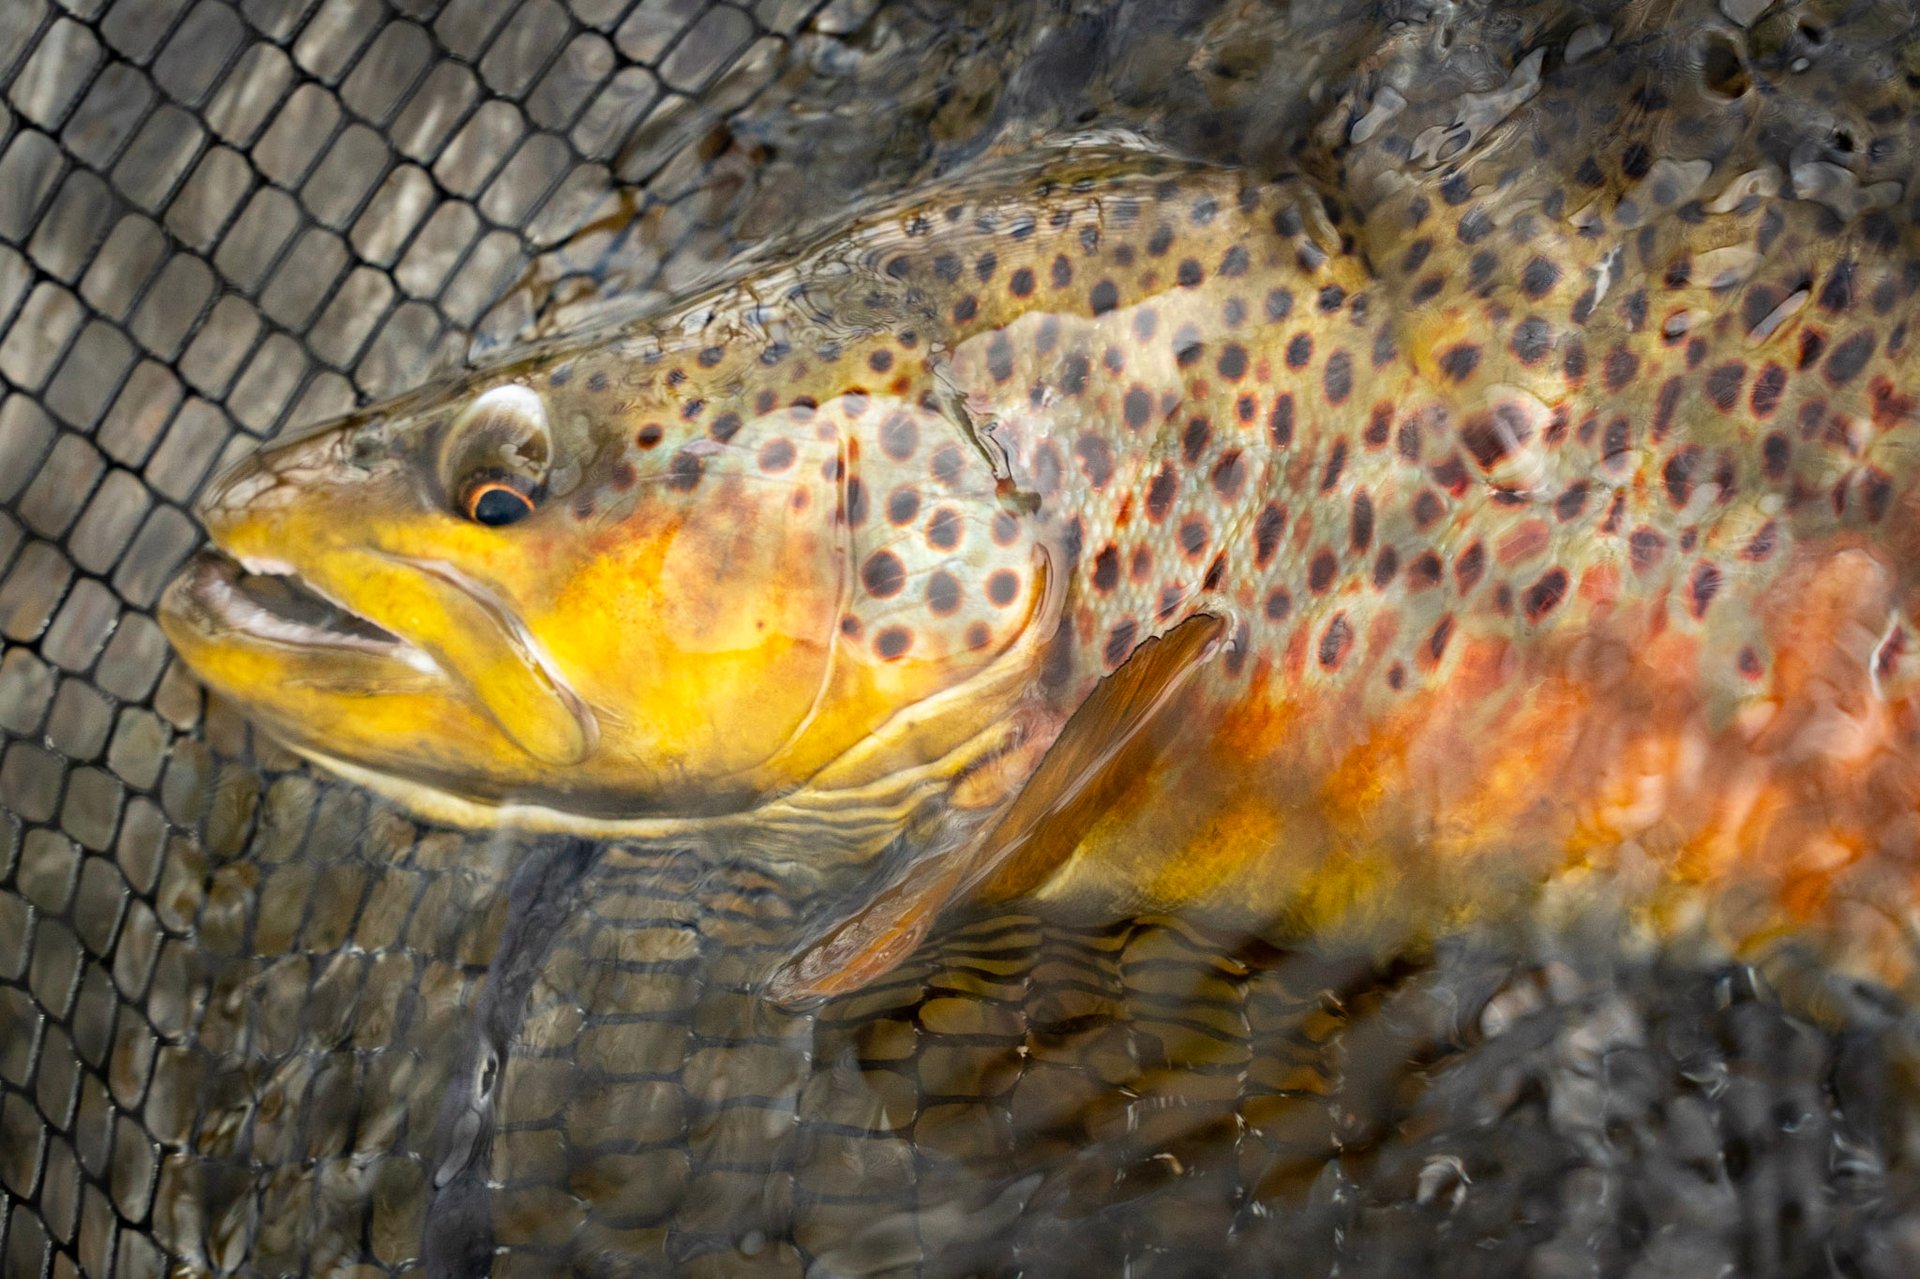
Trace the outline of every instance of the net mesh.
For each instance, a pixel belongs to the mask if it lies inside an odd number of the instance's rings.
[[[200,484],[261,439],[395,389],[526,322],[532,308],[616,259],[631,289],[678,288],[748,238],[783,229],[821,188],[898,180],[903,162],[887,142],[917,122],[878,109],[900,99],[906,59],[875,57],[875,48],[920,48],[931,64],[983,57],[995,19],[943,30],[914,10],[876,17],[872,2],[494,1],[7,2],[0,15],[0,614],[1,831],[0,1116],[5,1273],[153,1274],[174,1258],[217,1268],[324,1269],[300,1241],[255,1240],[250,1175],[271,1165],[269,1130],[315,1108],[327,1128],[325,1098],[382,1084],[381,1050],[417,1039],[408,1008],[454,1008],[489,956],[473,917],[499,883],[412,842],[414,830],[316,799],[313,781],[253,752],[240,724],[209,719],[150,616],[160,589],[200,538],[188,509]],[[419,1251],[399,1223],[347,1226],[331,1257],[399,1263]],[[836,113],[880,127],[835,131],[839,152],[768,154],[773,137]],[[328,995],[386,1017],[346,1013],[353,1036],[328,1035],[314,1020]],[[241,1125],[225,1148],[196,1136],[223,1119]],[[928,103],[958,139],[965,107]],[[177,1157],[194,1145],[235,1158],[220,1166]],[[328,1233],[318,1200],[300,1236]]]
[[[311,773],[200,695],[151,620],[156,596],[200,539],[189,509],[202,484],[261,440],[384,394],[613,293],[637,299],[683,291],[738,251],[963,162],[997,137],[1091,118],[1146,127],[1221,159],[1285,146],[1310,77],[1366,38],[1340,7],[846,0],[0,0],[0,1085],[0,1274],[611,1273],[1267,1272],[1399,1274],[1443,1258],[1447,1273],[1799,1273],[1914,1274],[1910,1108],[1888,1084],[1907,1060],[1891,1014],[1829,1033],[1785,1017],[1740,974],[1600,959],[1590,970],[1449,952],[1419,967],[1282,955],[1155,920],[1080,932],[1023,915],[961,921],[882,986],[814,1013],[771,1013],[728,978],[727,954],[778,945],[779,907],[741,885],[726,953],[718,954],[686,891],[707,869],[660,854],[439,832]]]

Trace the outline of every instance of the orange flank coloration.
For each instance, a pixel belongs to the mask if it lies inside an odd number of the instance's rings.
[[[907,954],[949,902],[1029,896],[1074,913],[1198,910],[1281,934],[1424,935],[1523,901],[1543,885],[1604,887],[1656,925],[1704,924],[1735,952],[1791,935],[1876,978],[1906,980],[1920,879],[1920,490],[1910,342],[1920,236],[1885,203],[1792,198],[1743,151],[1764,129],[1708,130],[1712,156],[1621,150],[1556,168],[1574,113],[1625,92],[1593,51],[1579,66],[1532,57],[1458,120],[1404,103],[1296,175],[1262,180],[1134,153],[1061,155],[929,193],[643,324],[549,345],[268,449],[217,483],[201,509],[214,544],[167,596],[165,626],[192,668],[306,755],[442,820],[720,842],[821,902],[772,987],[788,998],[851,989]],[[1663,83],[1658,100],[1705,119],[1728,106]],[[1439,159],[1448,129],[1484,134],[1471,155]]]

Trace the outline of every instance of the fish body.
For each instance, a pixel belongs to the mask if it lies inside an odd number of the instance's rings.
[[[1909,324],[1919,277],[1906,210],[1719,145],[1657,157],[1632,139],[1582,165],[1526,165],[1564,123],[1536,109],[1543,59],[1523,59],[1448,125],[1470,137],[1507,130],[1510,166],[1454,164],[1448,138],[1356,107],[1332,161],[1273,179],[1132,153],[1059,156],[913,199],[647,322],[550,343],[262,452],[216,484],[201,509],[216,546],[169,593],[162,618],[189,665],[303,753],[442,819],[646,836],[731,831],[779,864],[865,883],[850,918],[829,921],[794,990],[834,990],[895,960],[957,896],[1035,896],[1090,913],[1199,909],[1301,934],[1347,925],[1439,928],[1542,881],[1630,884],[1652,914],[1681,920],[1706,902],[1730,945],[1814,934],[1856,969],[1904,980],[1920,831],[1915,585],[1920,558]]]

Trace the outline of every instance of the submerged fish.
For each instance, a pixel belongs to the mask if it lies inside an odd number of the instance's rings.
[[[1682,923],[1704,908],[1728,945],[1748,948],[1788,930],[1876,978],[1906,978],[1920,844],[1919,470],[1910,332],[1920,259],[1900,196],[1832,162],[1733,143],[1752,81],[1801,54],[1739,45],[1688,70],[1683,106],[1708,118],[1691,153],[1680,106],[1612,76],[1607,31],[1583,28],[1523,57],[1430,122],[1382,77],[1356,95],[1319,162],[1275,179],[1128,152],[1058,155],[916,198],[642,324],[550,343],[264,450],[213,485],[200,510],[214,544],[169,591],[162,621],[192,669],[300,753],[436,819],[644,837],[729,839],[796,875],[859,886],[777,981],[788,995],[848,989],[902,957],[946,902],[1031,894],[1085,912],[1199,910],[1284,932],[1447,926],[1542,882],[1621,885],[1650,917]],[[1537,101],[1543,74],[1561,77],[1559,101],[1615,112],[1609,150],[1567,158],[1548,145],[1574,130]]]

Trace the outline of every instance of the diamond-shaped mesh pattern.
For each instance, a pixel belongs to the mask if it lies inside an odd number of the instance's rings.
[[[170,656],[150,610],[199,537],[190,504],[210,476],[265,438],[411,384],[433,369],[616,296],[639,302],[687,288],[739,250],[963,162],[996,138],[1074,120],[1136,126],[1213,158],[1282,157],[1324,98],[1315,76],[1350,64],[1406,6],[1271,6],[1140,0],[0,0],[0,1112],[0,1275],[721,1273],[1440,1273],[1915,1274],[1911,1057],[1894,1016],[1849,1012],[1845,1033],[1812,1030],[1755,996],[1744,975],[1596,956],[1586,969],[1449,950],[1416,967],[1283,954],[1156,921],[1081,931],[1019,914],[961,921],[882,985],[813,1013],[776,1014],[739,988],[738,956],[779,944],[781,904],[741,883],[721,947],[691,894],[714,870],[661,854],[439,832],[307,770],[204,697]]]
[[[566,276],[595,277],[612,252],[633,289],[684,283],[723,260],[741,237],[784,228],[813,186],[888,180],[888,165],[861,165],[899,120],[838,154],[770,163],[749,135],[790,129],[789,113],[878,119],[904,59],[871,84],[869,43],[977,58],[919,14],[876,19],[868,2],[777,0],[743,6],[651,0],[398,0],[9,0],[0,10],[0,727],[0,1196],[0,1271],[143,1275],[169,1265],[305,1270],[341,1262],[401,1263],[418,1253],[418,1199],[386,1188],[420,1183],[418,1164],[380,1164],[343,1193],[342,1168],[397,1139],[368,1129],[344,1096],[423,1095],[453,1064],[383,1052],[421,1040],[434,1016],[457,1018],[499,932],[499,863],[382,815],[251,747],[240,724],[211,717],[150,618],[159,590],[199,539],[189,505],[206,478],[266,437],[401,387],[482,341],[512,333]],[[368,1200],[373,1189],[398,1217],[342,1225],[325,1207],[329,1193]],[[259,1222],[268,1205],[280,1211],[281,1236]],[[265,1186],[277,1165],[303,1172]]]

